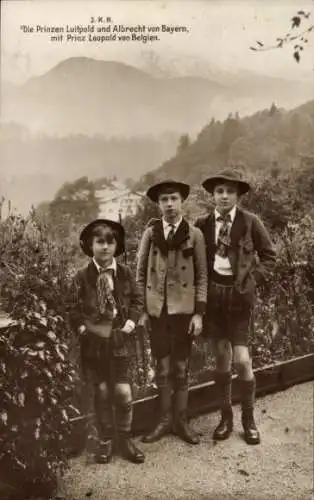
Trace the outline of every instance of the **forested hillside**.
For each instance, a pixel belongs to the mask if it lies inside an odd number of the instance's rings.
[[[314,154],[314,99],[293,110],[289,111],[278,109],[274,103],[270,108],[241,119],[238,114],[231,115],[223,122],[214,119],[201,130],[194,142],[186,141],[186,147],[181,148],[177,154],[168,161],[164,162],[160,168],[148,173],[141,178],[139,186],[144,187],[159,179],[170,178],[181,179],[191,184],[197,184],[205,177],[219,168],[229,163],[244,163],[248,174],[259,174],[268,173],[275,170],[286,171],[292,167],[298,166],[300,159],[300,155]]]

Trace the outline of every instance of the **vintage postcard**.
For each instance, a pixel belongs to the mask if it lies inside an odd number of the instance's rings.
[[[0,251],[0,498],[6,500],[57,498],[102,500],[131,499],[311,499],[313,472],[313,391],[309,380],[313,379],[314,325],[313,312],[314,290],[314,2],[310,0],[120,0],[5,0],[1,2]]]

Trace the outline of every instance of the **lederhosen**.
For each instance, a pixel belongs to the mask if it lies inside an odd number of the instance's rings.
[[[251,317],[251,305],[247,303],[237,291],[234,286],[234,276],[226,275],[222,275],[212,270],[210,278],[206,322],[206,333],[212,338],[216,340],[227,339],[234,345],[248,345],[249,328]]]

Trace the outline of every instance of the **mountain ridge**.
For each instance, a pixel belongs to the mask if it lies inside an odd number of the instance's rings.
[[[178,134],[185,133],[194,134],[214,116],[221,119],[231,112],[238,111],[242,114],[248,114],[269,105],[274,100],[287,107],[295,105],[302,93],[307,100],[307,94],[313,92],[299,83],[279,82],[275,79],[266,84],[264,79],[253,79],[237,76],[237,84],[226,81],[218,81],[201,76],[174,76],[170,78],[156,77],[143,70],[127,64],[114,61],[102,61],[85,57],[74,58],[62,61],[42,75],[30,78],[27,82],[20,86],[4,84],[2,90],[2,119],[7,122],[12,121],[26,125],[32,132],[63,136],[74,134],[114,136],[144,135],[148,132],[156,136],[168,131]]]

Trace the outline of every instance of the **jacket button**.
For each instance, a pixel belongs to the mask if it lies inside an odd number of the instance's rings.
[[[183,283],[183,287],[187,287],[187,283]]]
[[[151,289],[151,285],[147,285],[147,288],[150,289]]]
[[[185,270],[186,268],[186,266],[182,266],[182,268],[180,269]]]

